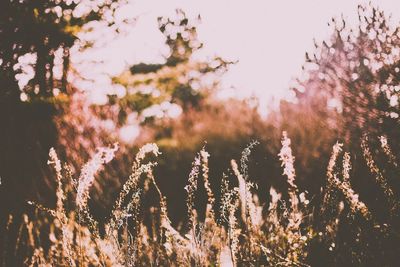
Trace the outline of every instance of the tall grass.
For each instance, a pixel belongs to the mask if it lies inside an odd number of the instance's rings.
[[[282,165],[282,177],[287,183],[287,192],[278,192],[273,186],[269,190],[269,203],[262,203],[258,200],[257,187],[249,178],[248,163],[252,149],[258,142],[253,142],[244,150],[239,165],[235,160],[231,160],[231,167],[221,179],[221,191],[217,194],[212,190],[209,174],[209,155],[204,148],[195,157],[186,187],[187,216],[183,225],[174,228],[168,216],[167,201],[157,184],[153,171],[160,152],[156,144],[147,144],[140,149],[132,165],[132,171],[121,190],[108,219],[105,223],[96,221],[90,210],[88,203],[91,188],[101,168],[113,159],[118,147],[101,148],[82,168],[80,174],[76,180],[67,164],[62,164],[54,149],[50,150],[48,162],[55,170],[57,184],[55,209],[50,209],[30,201],[37,211],[33,217],[24,216],[15,251],[23,245],[27,256],[25,263],[29,266],[258,266],[262,265],[277,266],[309,266],[314,243],[339,257],[340,249],[347,246],[338,235],[344,212],[347,218],[357,218],[354,230],[359,238],[367,229],[386,229],[379,232],[383,237],[395,233],[390,228],[398,210],[399,203],[388,181],[376,163],[366,136],[362,141],[362,150],[366,164],[375,178],[376,184],[387,198],[392,216],[384,223],[380,222],[352,186],[352,156],[343,150],[342,144],[335,143],[327,169],[326,184],[319,196],[309,200],[308,193],[299,189],[296,179],[295,162],[290,139],[284,131],[281,150],[278,156]],[[385,137],[380,137],[381,149],[392,167],[397,168],[398,163]],[[351,261],[363,263],[370,244],[365,244],[352,252]],[[147,207],[142,200],[148,193],[157,198],[159,206]],[[199,187],[203,187],[207,199],[204,210],[199,207]],[[14,220],[10,215],[8,226]]]

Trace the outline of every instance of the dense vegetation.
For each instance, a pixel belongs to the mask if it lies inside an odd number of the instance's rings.
[[[375,178],[376,188],[387,198],[387,207],[383,212],[367,205],[353,188],[353,171],[351,154],[343,151],[343,144],[335,143],[327,168],[326,185],[323,191],[311,199],[307,191],[300,191],[297,185],[291,142],[284,131],[282,141],[282,147],[278,155],[283,167],[283,177],[287,184],[287,193],[279,192],[272,186],[269,191],[269,202],[262,204],[258,199],[257,186],[249,176],[248,163],[252,148],[259,143],[253,142],[243,150],[239,165],[236,160],[231,160],[231,167],[220,179],[220,191],[217,199],[211,187],[209,172],[209,155],[204,148],[196,155],[185,187],[187,212],[182,224],[175,228],[168,216],[167,200],[158,186],[153,171],[157,164],[156,158],[161,154],[157,145],[150,143],[143,146],[136,155],[131,174],[123,185],[112,210],[105,223],[96,221],[90,211],[88,203],[97,172],[113,159],[118,147],[101,148],[82,168],[79,176],[75,178],[68,165],[62,164],[54,149],[50,150],[48,164],[54,167],[57,184],[56,193],[56,208],[50,209],[32,201],[27,202],[37,210],[31,218],[26,214],[18,232],[16,243],[6,240],[7,252],[18,256],[31,266],[146,266],[150,265],[175,266],[208,266],[213,265],[230,266],[239,265],[306,266],[310,264],[347,265],[394,266],[397,260],[397,249],[394,245],[400,241],[397,233],[399,201],[395,196],[389,178],[384,173],[398,170],[398,163],[385,137],[380,137],[381,153],[392,167],[383,169],[375,161],[367,136],[362,139],[363,160]],[[149,208],[146,202],[149,196],[158,203]],[[13,224],[13,216],[9,215],[7,228]],[[205,195],[206,202],[201,204],[201,194]],[[380,217],[385,212],[385,218]]]
[[[94,25],[120,31],[112,18],[122,1],[105,1],[96,6],[90,1],[49,1],[5,1],[5,9],[0,9],[0,37],[8,41],[0,43],[0,121],[4,130],[0,132],[0,240],[1,264],[8,266],[304,266],[396,266],[399,251],[400,201],[399,163],[400,142],[399,98],[400,86],[400,28],[385,13],[370,5],[358,7],[358,26],[348,25],[344,19],[334,19],[329,23],[331,38],[315,45],[315,51],[307,53],[302,75],[291,89],[296,97],[294,101],[281,100],[279,110],[270,110],[266,118],[260,117],[256,100],[221,99],[217,97],[220,78],[233,63],[217,57],[202,61],[193,56],[203,48],[197,36],[196,23],[178,9],[174,18],[159,18],[159,29],[169,50],[162,62],[156,64],[138,63],[112,79],[119,92],[108,96],[108,103],[100,105],[87,102],[80,89],[69,82],[68,77],[76,74],[70,64],[71,48],[89,49],[93,44],[77,36],[95,30]],[[121,133],[135,126],[141,128],[134,141],[122,138]],[[26,83],[21,85],[20,75],[32,66],[33,77]],[[30,57],[36,59],[25,66],[21,63]],[[61,72],[55,73],[55,65],[61,66]]]

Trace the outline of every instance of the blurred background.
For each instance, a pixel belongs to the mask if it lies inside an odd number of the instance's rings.
[[[326,168],[333,143],[340,140],[358,159],[360,139],[366,132],[376,139],[385,135],[397,154],[399,149],[400,34],[399,30],[400,3],[396,1],[337,1],[330,3],[311,1],[283,1],[273,4],[262,1],[180,1],[78,0],[10,1],[0,3],[0,208],[2,216],[11,213],[19,214],[28,209],[26,202],[29,198],[52,208],[55,204],[55,176],[47,164],[49,148],[55,147],[62,160],[69,163],[77,176],[81,167],[98,148],[119,142],[120,148],[115,159],[101,172],[91,192],[90,205],[100,220],[107,215],[123,183],[129,175],[134,156],[140,146],[148,142],[155,142],[162,152],[156,171],[156,179],[167,199],[173,223],[178,224],[185,212],[184,189],[194,156],[203,146],[210,154],[210,178],[217,193],[223,173],[227,173],[231,159],[239,159],[244,148],[253,140],[261,142],[252,151],[249,170],[250,176],[258,185],[261,200],[265,202],[271,185],[282,190],[287,187],[277,155],[281,147],[282,131],[287,131],[292,141],[298,182],[301,188],[314,196],[324,184]],[[362,197],[375,199],[366,178],[355,185]]]

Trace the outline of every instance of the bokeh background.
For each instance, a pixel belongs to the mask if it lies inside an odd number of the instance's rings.
[[[284,191],[287,184],[281,177],[281,168],[278,156],[283,130],[291,137],[299,187],[315,196],[324,185],[326,169],[333,144],[340,140],[354,156],[360,179],[354,181],[354,186],[367,203],[379,210],[375,200],[383,197],[372,188],[373,179],[363,163],[358,163],[361,138],[366,132],[375,140],[386,135],[395,153],[399,153],[400,127],[399,122],[400,61],[399,2],[386,0],[377,2],[341,1],[326,3],[314,1],[282,1],[273,4],[265,1],[156,1],[66,0],[26,1],[2,1],[0,5],[0,206],[3,225],[8,215],[33,211],[25,202],[30,199],[49,207],[55,205],[55,177],[47,164],[49,148],[55,147],[62,160],[71,164],[72,171],[79,175],[80,168],[96,152],[96,148],[119,143],[120,147],[115,159],[104,168],[91,191],[90,205],[98,220],[105,219],[123,183],[129,175],[134,156],[140,146],[149,142],[157,143],[162,153],[156,171],[157,182],[167,198],[173,224],[178,225],[185,211],[185,185],[196,153],[203,147],[210,153],[210,181],[217,193],[223,173],[227,173],[231,159],[239,159],[243,149],[254,140],[260,141],[251,155],[249,170],[251,179],[257,183],[261,201],[267,201],[270,185]]]

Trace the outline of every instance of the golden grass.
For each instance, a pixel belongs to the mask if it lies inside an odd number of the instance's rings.
[[[322,240],[329,244],[330,252],[336,248],[335,238],[341,214],[347,205],[349,212],[377,225],[372,213],[352,187],[350,174],[351,168],[351,154],[342,151],[342,145],[338,143],[334,146],[327,170],[327,182],[321,196],[322,207],[320,214],[324,215],[327,210],[331,215],[324,221],[322,229],[315,224],[312,201],[308,199],[307,192],[301,192],[296,184],[295,161],[287,134],[283,132],[282,149],[278,155],[281,161],[288,188],[287,197],[270,187],[270,201],[264,205],[259,203],[255,185],[250,180],[248,172],[248,161],[251,150],[257,143],[251,143],[243,152],[239,166],[235,160],[231,161],[231,176],[222,175],[220,197],[216,199],[210,184],[208,161],[210,156],[204,148],[196,156],[185,188],[187,192],[187,223],[181,227],[174,227],[168,217],[167,202],[156,182],[153,172],[156,162],[148,159],[150,154],[155,159],[160,153],[156,144],[147,144],[140,149],[132,166],[132,172],[122,188],[107,223],[99,223],[93,217],[88,206],[89,192],[98,171],[114,157],[117,147],[99,149],[89,162],[82,167],[80,176],[75,180],[68,166],[61,163],[54,149],[50,150],[48,163],[54,167],[57,181],[56,194],[57,200],[55,209],[49,209],[32,202],[28,203],[37,206],[37,217],[28,218],[25,214],[16,246],[26,246],[30,252],[25,264],[32,266],[244,266],[257,266],[261,265],[278,266],[308,266],[308,257],[311,242]],[[362,143],[363,153],[368,167],[392,205],[393,211],[397,208],[393,193],[379,168],[375,163],[366,136]],[[207,198],[206,208],[204,216],[199,216],[196,206],[196,193],[200,186],[204,186]],[[150,208],[142,206],[142,198],[152,190],[159,200],[159,206]],[[391,163],[397,167],[395,157],[389,147],[385,138],[381,137],[382,148]],[[150,212],[151,222],[145,222],[143,213]],[[50,246],[44,246],[42,240],[48,238]],[[44,228],[49,232],[43,237]],[[341,165],[339,158],[343,154]],[[342,194],[342,200],[336,195]]]

